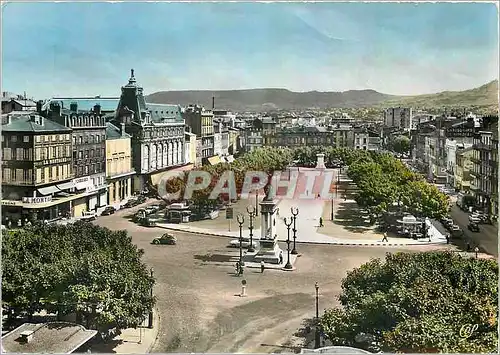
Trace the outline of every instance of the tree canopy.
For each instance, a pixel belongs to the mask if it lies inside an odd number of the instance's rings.
[[[387,254],[385,262],[375,259],[348,273],[342,284],[342,293],[339,298],[342,307],[327,310],[319,322],[323,331],[334,344],[359,347],[371,350],[390,352],[445,352],[454,353],[495,352],[498,344],[497,322],[498,306],[498,261],[468,258],[449,252],[428,252],[424,253],[407,253]],[[360,335],[369,340],[361,340]],[[473,330],[470,334],[467,329]]]
[[[3,273],[2,286],[2,306],[5,314],[12,318],[19,316],[30,316],[43,310],[60,315],[64,315],[76,313],[83,325],[102,331],[112,328],[121,329],[138,325],[152,308],[155,302],[150,293],[154,280],[146,266],[141,260],[144,251],[135,247],[126,231],[114,231],[83,222],[66,225],[39,225],[19,230],[14,230],[3,234],[2,243],[2,269]]]
[[[392,144],[393,151],[399,154],[408,154],[410,151],[411,146],[411,142],[409,138],[407,136],[401,135],[395,138]]]

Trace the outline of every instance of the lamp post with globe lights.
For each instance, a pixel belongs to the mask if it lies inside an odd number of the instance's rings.
[[[291,254],[296,255],[298,254],[298,252],[296,248],[296,233],[297,231],[296,226],[296,222],[297,216],[299,212],[299,209],[295,207],[291,207],[291,212],[293,220],[293,230],[292,228],[293,234],[293,248],[291,252]]]

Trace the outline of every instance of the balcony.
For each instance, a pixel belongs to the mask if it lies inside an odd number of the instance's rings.
[[[490,151],[496,148],[496,146],[490,143],[491,144],[482,143],[484,142],[480,142],[473,145],[474,149],[479,150],[483,150]]]

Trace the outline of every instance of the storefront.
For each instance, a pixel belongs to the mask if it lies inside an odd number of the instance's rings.
[[[54,195],[39,197],[23,197],[21,201],[15,200],[2,200],[2,224],[13,227],[17,226],[21,226],[28,222],[39,221],[49,221],[58,219],[70,214],[73,203],[84,195],[80,194],[69,194],[60,191]]]

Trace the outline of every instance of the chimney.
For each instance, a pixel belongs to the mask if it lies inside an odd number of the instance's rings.
[[[75,112],[76,112],[78,107],[76,102],[72,102],[71,104],[70,102],[70,111]]]
[[[51,116],[52,117],[60,117],[61,115],[61,106],[59,102],[51,102],[50,105],[50,111],[52,111],[53,112]]]
[[[216,109],[215,108],[215,98],[213,95],[212,100],[212,110]]]
[[[20,333],[20,339],[22,343],[28,343],[32,340],[34,332],[35,331],[29,330],[27,330]]]
[[[36,105],[36,109],[37,113],[41,114],[42,112],[43,101],[42,100],[38,100],[40,101],[37,101]]]
[[[11,123],[12,122],[12,118],[11,114],[7,114],[6,116],[5,114],[3,121],[2,119],[2,124],[5,125],[7,125]]]
[[[120,125],[120,134],[123,138],[124,137],[126,132],[125,131],[125,123],[122,122]]]
[[[101,113],[101,106],[98,102],[95,106],[94,104],[94,113],[98,115],[102,114]]]

